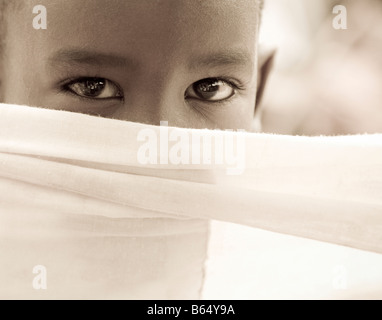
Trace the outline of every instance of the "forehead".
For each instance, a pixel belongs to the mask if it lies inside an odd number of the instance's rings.
[[[255,0],[114,0],[110,1],[98,0],[27,0],[21,18],[25,20],[25,15],[31,16],[33,6],[43,4],[47,9],[49,26],[46,33],[51,36],[50,40],[54,41],[57,37],[65,41],[66,37],[70,36],[72,41],[80,41],[85,39],[96,44],[102,36],[102,43],[113,43],[113,39],[118,44],[130,41],[129,45],[138,44],[146,40],[158,42],[179,41],[188,38],[190,42],[194,41],[207,45],[206,40],[220,42],[227,38],[229,42],[235,42],[236,37],[243,42],[244,38],[253,39],[256,33],[258,17]],[[30,29],[30,23],[27,23],[28,29]]]
[[[172,66],[183,63],[185,59],[192,60],[192,57],[204,57],[224,52],[239,52],[255,61],[259,13],[254,0],[114,0],[110,1],[98,0],[25,0],[25,6],[15,14],[15,19],[10,19],[9,40],[15,49],[14,55],[21,55],[26,50],[16,50],[21,44],[19,35],[23,35],[23,47],[35,48],[28,53],[30,59],[35,55],[40,61],[47,60],[58,51],[72,48],[129,57],[138,63],[146,64],[146,68],[162,66]],[[43,5],[47,8],[48,30],[33,30],[31,22],[34,16],[32,10],[35,5]]]

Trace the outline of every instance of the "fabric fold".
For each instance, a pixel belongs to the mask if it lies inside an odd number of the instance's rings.
[[[159,127],[94,117],[80,114],[14,105],[0,105],[0,235],[2,287],[0,297],[8,297],[23,292],[25,297],[34,296],[35,292],[27,280],[32,266],[45,263],[56,275],[51,297],[71,296],[135,298],[199,298],[201,293],[209,234],[209,220],[217,220],[351,247],[382,254],[382,134],[336,137],[296,137],[237,132]]]

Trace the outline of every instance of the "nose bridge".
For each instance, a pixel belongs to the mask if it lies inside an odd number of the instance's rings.
[[[137,100],[133,102],[131,106],[127,106],[130,112],[127,113],[129,118],[128,120],[131,121],[149,124],[154,125],[159,125],[161,121],[166,121],[170,122],[172,115],[176,112],[175,107],[175,103],[169,99],[164,96],[158,95],[151,93],[150,95],[146,95],[142,96]]]
[[[145,76],[141,78],[126,99],[125,114],[126,118],[125,120],[155,125],[159,125],[161,121],[168,121],[170,125],[176,126],[180,119],[184,108],[182,88],[176,78],[176,73],[167,72],[156,72],[152,68],[151,71],[146,72]]]

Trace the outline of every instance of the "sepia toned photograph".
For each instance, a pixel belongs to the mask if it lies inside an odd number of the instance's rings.
[[[156,315],[181,318],[191,315],[239,315],[246,300],[382,300],[382,0],[0,0],[0,300],[150,300],[149,307],[136,309],[139,318]]]

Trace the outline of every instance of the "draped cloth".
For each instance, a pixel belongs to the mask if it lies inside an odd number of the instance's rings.
[[[59,299],[197,299],[203,297],[208,258],[214,254],[208,247],[210,238],[210,221],[220,221],[358,249],[365,252],[382,253],[382,134],[333,137],[296,137],[252,133],[186,129],[145,125],[67,112],[14,105],[0,105],[0,298]],[[32,272],[35,266],[45,266],[48,290],[37,290],[32,281],[40,274]],[[152,153],[147,147],[151,136],[157,147]],[[201,162],[192,156],[199,150],[206,156]]]

